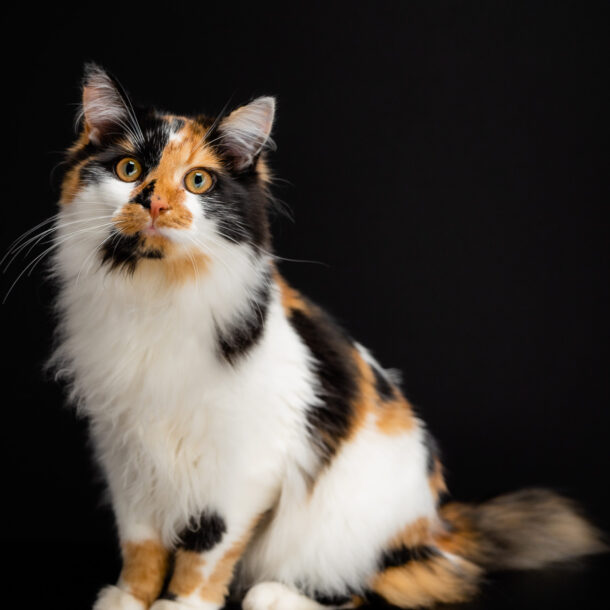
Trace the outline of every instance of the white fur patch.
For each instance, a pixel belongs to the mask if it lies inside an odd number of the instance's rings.
[[[381,433],[371,417],[353,440],[345,444],[318,480],[310,494],[299,481],[297,472],[289,470],[283,485],[281,498],[272,522],[249,549],[243,561],[242,576],[245,585],[274,578],[304,588],[307,592],[321,591],[342,594],[349,590],[358,591],[363,589],[371,576],[376,572],[378,559],[386,544],[399,530],[420,517],[434,517],[435,502],[427,483],[425,451],[421,441],[422,432],[419,427],[405,434],[390,437]]]
[[[328,606],[323,606],[278,582],[265,582],[254,586],[248,593],[242,603],[243,610],[321,610],[324,608],[328,609]]]
[[[114,586],[110,586],[102,589],[93,607],[93,610],[146,610],[145,604],[128,593]]]

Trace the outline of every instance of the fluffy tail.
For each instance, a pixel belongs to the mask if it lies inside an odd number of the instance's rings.
[[[448,531],[439,538],[438,545],[442,550],[458,555],[487,570],[522,569],[535,569],[553,563],[604,551],[607,547],[603,542],[599,531],[580,515],[577,506],[569,500],[550,491],[538,489],[530,489],[504,495],[478,505],[472,504],[450,503],[441,508],[441,516],[448,525]]]
[[[380,570],[371,582],[371,600],[376,595],[400,608],[419,608],[431,606],[439,602],[462,602],[471,599],[477,593],[482,575],[489,570],[539,568],[548,564],[606,550],[599,532],[582,517],[573,503],[557,494],[543,490],[526,490],[501,496],[485,503],[477,505],[450,503],[441,508],[442,531],[429,531],[427,522],[414,524],[395,540],[394,546],[384,557]]]

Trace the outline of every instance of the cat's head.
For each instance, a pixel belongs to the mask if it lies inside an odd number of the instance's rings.
[[[204,272],[208,264],[221,262],[236,251],[252,256],[269,249],[267,170],[262,154],[268,145],[276,106],[273,97],[261,97],[218,118],[177,116],[133,105],[117,81],[96,65],[86,65],[83,87],[82,110],[79,116],[80,136],[68,153],[66,173],[61,187],[59,233],[71,247],[63,255],[80,259],[72,261],[82,274],[84,260],[88,259],[87,269],[97,266],[112,271],[136,272],[142,266],[179,279]]]

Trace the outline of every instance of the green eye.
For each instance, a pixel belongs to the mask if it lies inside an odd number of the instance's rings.
[[[201,194],[209,190],[213,185],[213,179],[211,174],[205,170],[200,168],[191,170],[187,173],[184,179],[185,188],[195,194]]]
[[[118,162],[115,169],[117,176],[122,180],[126,182],[132,182],[138,179],[142,172],[142,166],[135,158],[129,157],[125,157]]]

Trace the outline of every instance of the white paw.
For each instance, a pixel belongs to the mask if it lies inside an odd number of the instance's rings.
[[[146,610],[146,605],[141,601],[137,599],[128,593],[115,586],[108,586],[100,591],[97,600],[93,606],[93,610]]]
[[[243,610],[318,610],[323,607],[316,602],[294,591],[285,585],[277,582],[265,582],[256,585],[250,589],[242,603]]]

